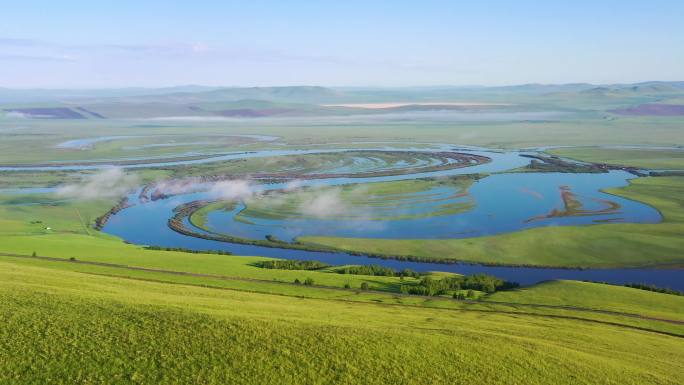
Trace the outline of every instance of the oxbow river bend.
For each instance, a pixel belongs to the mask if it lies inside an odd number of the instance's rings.
[[[329,186],[478,173],[496,173],[476,181],[467,193],[474,204],[472,209],[449,216],[387,221],[380,226],[361,226],[333,220],[305,220],[287,224],[270,222],[248,224],[233,219],[236,212],[211,213],[207,222],[214,231],[246,238],[261,239],[267,234],[277,235],[279,239],[290,240],[303,235],[318,235],[381,238],[458,238],[490,235],[541,226],[586,225],[611,222],[657,223],[662,220],[660,213],[648,205],[604,193],[600,189],[624,186],[633,175],[622,171],[593,174],[527,173],[500,173],[528,164],[530,160],[518,152],[494,152],[483,149],[467,149],[459,148],[459,152],[483,155],[491,158],[492,162],[475,166],[430,172],[361,178],[332,177],[299,181],[302,186]],[[175,232],[166,225],[174,213],[173,209],[184,203],[211,198],[208,184],[199,191],[177,195],[156,201],[139,201],[139,190],[130,194],[129,201],[132,205],[111,217],[102,230],[137,244],[205,250],[223,250],[238,255],[255,255],[290,259],[319,260],[333,264],[377,264],[398,269],[408,268],[418,271],[448,271],[466,274],[487,273],[525,285],[553,279],[592,280],[620,284],[637,282],[683,290],[682,269],[567,269],[487,266],[472,264],[442,264],[401,261],[338,253],[306,251],[222,242],[192,237]],[[586,210],[596,210],[596,215],[545,217],[549,212],[563,205],[559,190],[563,188],[572,191]],[[253,189],[264,191],[284,188],[285,183],[254,184]],[[292,151],[262,151],[246,155],[247,157],[288,155]],[[615,204],[620,209],[601,211],[606,200]],[[392,151],[416,151],[407,149],[392,149]],[[205,230],[192,228],[198,232]]]

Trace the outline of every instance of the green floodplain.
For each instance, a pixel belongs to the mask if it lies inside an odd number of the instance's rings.
[[[267,219],[284,220],[316,218],[316,213],[301,211],[301,207],[321,196],[333,196],[344,209],[327,216],[336,220],[355,219],[380,220],[394,220],[411,219],[454,214],[465,211],[473,205],[472,199],[460,200],[467,197],[467,190],[474,179],[464,178],[421,180],[411,180],[347,185],[339,187],[326,187],[298,189],[294,191],[278,191],[247,201],[245,209],[241,210],[235,219],[249,223],[254,219]],[[208,213],[218,210],[230,210],[234,208],[232,202],[218,201],[204,206],[191,215],[190,219],[192,223],[201,228],[206,228],[206,217]],[[451,192],[446,196],[430,192],[431,189],[439,187],[449,188]],[[422,204],[435,204],[427,209],[418,211],[408,211],[413,207]]]
[[[672,149],[654,149],[632,148],[607,148],[585,147],[574,147],[570,148],[559,148],[546,151],[551,154],[587,162],[603,163],[617,165],[626,165],[657,170],[679,170],[684,169],[684,148]]]
[[[302,242],[345,250],[394,256],[410,256],[416,258],[452,260],[501,264],[576,267],[596,267],[678,265],[684,261],[684,177],[651,177],[632,180],[629,186],[607,191],[613,194],[646,203],[658,209],[664,217],[663,223],[654,224],[599,224],[588,226],[564,226],[535,228],[500,235],[472,238],[436,240],[394,240],[324,237],[299,237]]]
[[[63,171],[0,171],[0,379],[0,383],[43,384],[167,383],[342,384],[484,383],[489,384],[678,384],[684,382],[684,296],[607,284],[558,280],[521,288],[477,286],[458,274],[438,272],[419,274],[334,266],[305,270],[262,267],[270,258],[147,248],[131,244],[95,229],[95,221],[119,202],[120,195],[74,197],[52,192],[27,193],[11,189],[73,185],[98,174],[97,170]],[[329,109],[303,99],[294,104],[274,99],[267,103],[209,100],[200,105],[204,111],[233,108],[266,109],[285,106],[302,114],[282,119],[170,119],[190,111],[159,97],[145,107],[135,103],[91,104],[88,109],[108,118],[75,120],[0,117],[0,165],[43,165],[53,162],[149,162],[149,158],[165,159],[263,150],[331,148],[364,150],[381,146],[432,148],[436,142],[510,149],[552,146],[572,146],[545,150],[549,154],[591,162],[666,170],[681,170],[682,117],[622,115],[611,111],[645,103],[676,103],[684,93],[652,91],[644,92],[521,94],[452,95],[451,101],[473,99],[518,105],[495,112],[554,111],[538,120],[505,119],[470,121],[425,117],[389,121],[341,108]],[[657,266],[668,269],[684,265],[684,176],[655,176],[634,178],[628,186],[606,192],[656,207],[665,219],[658,224],[604,224],[539,228],[478,238],[430,240],[349,239],[330,237],[299,237],[303,245],[385,255],[515,265],[605,267]],[[124,171],[139,185],[174,178],[220,175],[286,172],[309,173],[349,168],[354,171],[373,166],[329,153],[166,167],[143,167]],[[384,207],[383,219],[407,218],[400,208],[415,203],[405,197],[439,183],[448,183],[457,191],[468,190],[469,179],[408,181],[370,184],[362,191],[351,185],[337,189],[341,199],[356,209],[343,214],[354,217],[369,207]],[[302,217],[297,208],[319,190],[302,190],[256,199],[240,214],[243,220]],[[216,202],[195,212],[191,222],[202,227],[210,211],[233,208],[232,202]],[[424,215],[458,212],[473,203],[460,201]],[[95,137],[117,137],[69,148],[58,146],[64,142]],[[411,161],[380,152],[378,164]],[[11,105],[6,108],[56,107],[61,104]],[[629,145],[652,147],[635,149],[595,147]],[[385,93],[355,102],[383,101]],[[261,141],[244,134],[277,136]]]

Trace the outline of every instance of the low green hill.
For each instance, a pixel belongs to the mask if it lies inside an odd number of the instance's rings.
[[[436,384],[475,383],[498,384],[578,384],[676,384],[684,382],[680,365],[684,358],[684,345],[680,338],[617,326],[564,318],[529,315],[460,311],[314,299],[187,286],[78,273],[0,262],[0,339],[4,358],[0,362],[0,382],[28,384],[157,384],[161,383],[244,384],[389,384]]]
[[[605,284],[574,281],[561,280],[545,282],[531,287],[511,291],[495,293],[485,298],[489,301],[526,304],[541,304],[553,306],[570,306],[591,309],[596,309],[644,315],[650,317],[678,320],[684,322],[684,297],[668,294],[657,293],[633,288]]]

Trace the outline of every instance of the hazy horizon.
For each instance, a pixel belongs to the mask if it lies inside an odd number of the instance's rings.
[[[635,83],[660,79],[684,79],[684,41],[684,3],[623,1],[556,3],[540,3],[532,1],[457,4],[445,1],[426,1],[417,8],[413,2],[358,2],[310,4],[300,1],[284,3],[269,1],[252,4],[207,1],[193,4],[178,1],[120,2],[105,5],[73,0],[60,2],[32,1],[5,5],[0,33],[0,88],[72,88],[77,89],[141,87],[152,88],[202,84],[217,87],[316,85],[331,87],[391,87],[483,85],[500,86],[536,83],[547,84],[587,83],[598,84]]]
[[[391,85],[375,86],[367,85],[349,86],[333,85],[311,84],[293,84],[289,85],[277,84],[253,85],[189,84],[173,84],[142,86],[132,85],[110,86],[55,87],[44,86],[28,87],[6,87],[0,84],[0,89],[21,91],[42,90],[54,90],[83,91],[143,89],[156,90],[189,88],[223,89],[240,88],[274,88],[297,87],[317,87],[335,89],[347,89],[351,90],[360,89],[432,89],[449,88],[460,89],[497,88],[531,86],[557,86],[588,85],[600,87],[603,86],[622,86],[635,84],[654,83],[680,83],[684,81],[679,79],[669,80],[645,80],[636,82],[618,83],[601,83],[583,82],[557,83],[542,83],[538,82],[520,83],[486,85],[478,84],[434,84],[412,85]]]

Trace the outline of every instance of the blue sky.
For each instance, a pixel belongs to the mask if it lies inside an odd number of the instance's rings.
[[[189,84],[237,86],[290,85],[361,86],[484,85],[581,82],[608,83],[653,80],[684,80],[684,1],[553,1],[430,1],[286,1],[151,1],[23,1],[6,1],[0,14],[0,87],[78,87],[167,86]]]

